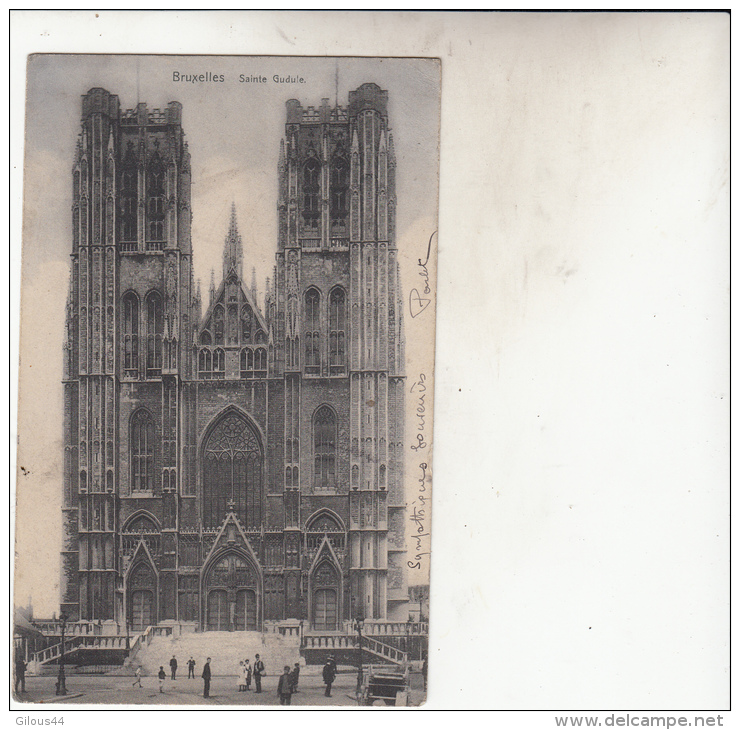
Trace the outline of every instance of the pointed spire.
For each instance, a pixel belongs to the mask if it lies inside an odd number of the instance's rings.
[[[389,133],[388,140],[388,158],[390,166],[395,166],[396,162],[395,150],[394,145],[393,135]]]
[[[255,267],[252,267],[251,286],[251,292],[253,301],[256,301],[257,295],[256,272]]]
[[[215,272],[212,267],[211,272],[209,292],[209,306],[212,305],[215,298]]]
[[[237,229],[237,225],[235,203],[232,201],[230,222],[228,233],[225,240],[223,258],[223,278],[226,279],[229,274],[233,269],[241,280],[242,277],[242,268],[243,258],[242,241]]]

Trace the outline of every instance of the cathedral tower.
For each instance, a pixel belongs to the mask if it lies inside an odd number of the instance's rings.
[[[182,368],[188,361],[182,358],[183,335],[189,331],[192,280],[190,232],[190,159],[181,125],[181,105],[173,101],[164,109],[148,110],[144,103],[129,111],[120,110],[118,97],[96,87],[82,98],[82,124],[73,171],[73,237],[65,368],[65,413],[64,536],[62,608],[74,618],[108,620],[122,615],[123,573],[118,534],[124,520],[157,495],[163,555],[172,550],[167,532],[175,529],[177,506],[175,495],[180,477],[178,430]],[[169,581],[165,571],[161,586],[166,592]]]
[[[285,133],[279,154],[278,231],[275,369],[285,380],[285,504],[301,506],[291,512],[296,527],[319,505],[348,517],[347,574],[349,580],[344,615],[378,619],[400,615],[408,596],[404,579],[403,464],[404,368],[401,296],[395,235],[395,157],[387,114],[387,93],[372,83],[350,92],[348,108],[330,106],[327,98],[316,108],[288,100]],[[309,586],[307,602],[312,603],[314,592]]]

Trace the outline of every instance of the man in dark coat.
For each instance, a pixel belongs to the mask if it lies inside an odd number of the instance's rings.
[[[188,668],[188,678],[195,678],[194,672],[195,666],[195,662],[193,658],[191,657],[187,664]]]
[[[15,692],[18,693],[18,687],[21,686],[21,692],[26,694],[25,685],[26,664],[21,655],[17,654],[15,661]]]
[[[204,683],[204,698],[209,698],[211,675],[210,662],[212,658],[208,657],[203,669],[202,676]]]
[[[291,705],[291,697],[293,690],[293,686],[290,667],[286,665],[283,673],[280,677],[277,690],[281,705]]]
[[[298,693],[298,686],[300,670],[300,663],[296,662],[293,669],[290,674],[291,678],[292,688],[293,693]]]
[[[253,669],[253,675],[255,682],[256,689],[255,692],[257,693],[261,693],[261,679],[265,672],[265,665],[261,660],[259,654],[256,654]]]
[[[176,680],[176,673],[178,665],[177,661],[174,655],[173,655],[169,663],[169,664],[171,671],[171,678],[173,681]]]
[[[323,668],[322,674],[323,680],[326,685],[325,694],[326,697],[331,697],[331,687],[334,681],[336,674],[336,667],[333,656],[330,656]]]

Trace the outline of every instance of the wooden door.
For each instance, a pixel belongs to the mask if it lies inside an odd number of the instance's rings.
[[[313,609],[313,628],[317,630],[335,631],[337,626],[337,604],[336,591],[332,589],[319,589],[314,592]]]
[[[132,627],[134,631],[143,631],[148,626],[153,624],[153,592],[150,590],[137,590],[132,593]]]
[[[213,590],[208,593],[207,616],[207,630],[212,631],[229,631],[229,610],[226,590]]]
[[[254,590],[238,590],[237,595],[235,617],[235,629],[241,631],[257,631],[257,618],[256,595]]]

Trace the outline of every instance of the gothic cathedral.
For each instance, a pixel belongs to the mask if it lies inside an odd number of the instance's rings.
[[[387,116],[388,93],[370,82],[349,93],[349,106],[302,107],[297,100],[288,100],[285,133],[277,158],[277,247],[274,274],[259,302],[254,277],[247,286],[236,211],[222,225],[226,233],[220,285],[212,279],[206,302],[195,287],[192,270],[190,157],[177,101],[162,109],[120,109],[118,97],[99,87],[82,97],[82,122],[73,171],[73,234],[64,362],[64,446],[62,608],[72,620],[112,621],[138,631],[151,624],[187,623],[199,630],[260,630],[270,623],[301,619],[308,630],[334,631],[350,619],[406,620],[404,459],[404,341],[396,240],[395,154]]]

